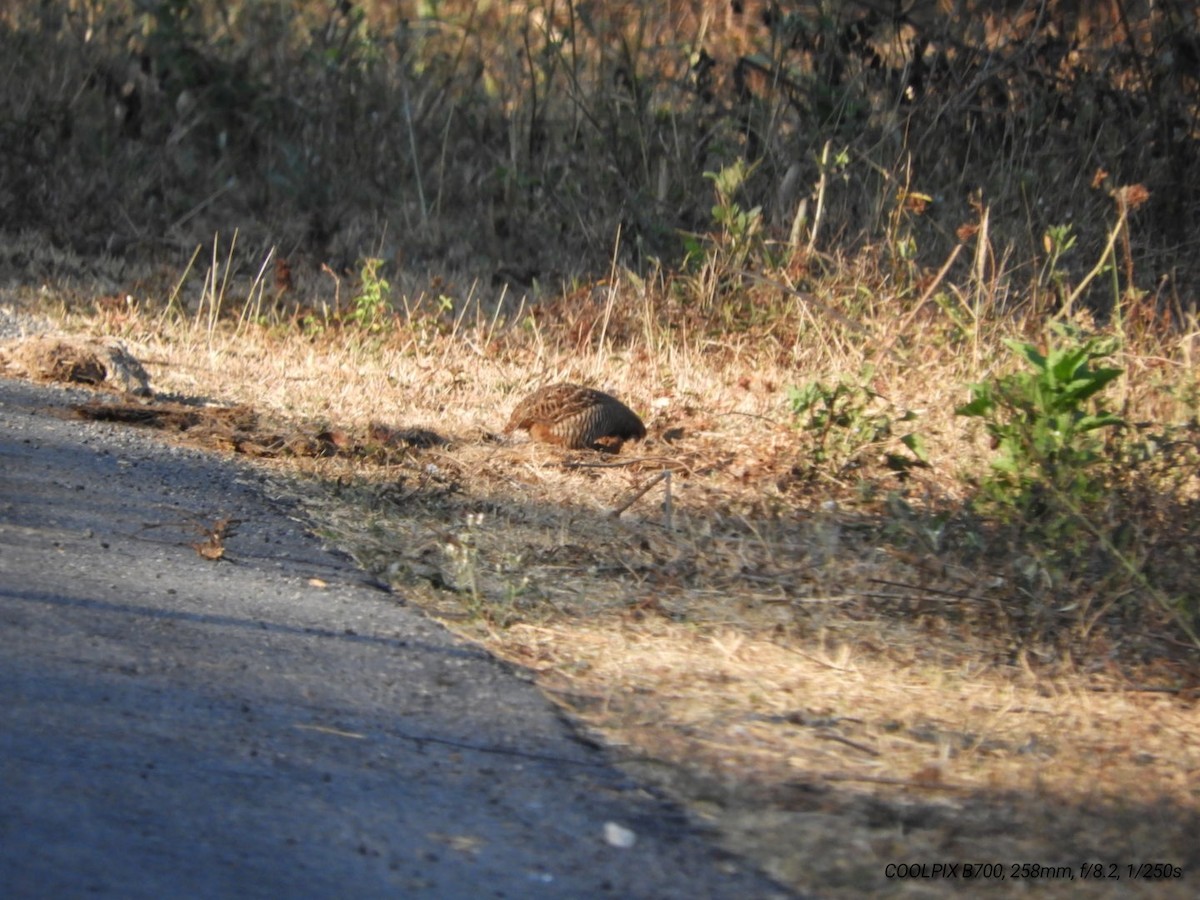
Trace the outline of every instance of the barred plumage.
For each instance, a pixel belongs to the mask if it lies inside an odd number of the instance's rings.
[[[560,445],[569,449],[591,449],[617,453],[626,440],[644,438],[646,431],[641,419],[628,407],[607,393],[574,384],[564,383],[546,386],[525,397],[514,410],[505,429],[507,433],[519,429],[528,430],[534,440]]]

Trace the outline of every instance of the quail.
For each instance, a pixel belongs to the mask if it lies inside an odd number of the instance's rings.
[[[561,383],[542,387],[526,397],[516,406],[505,428],[505,433],[520,429],[528,431],[534,440],[560,445],[569,449],[591,449],[616,453],[626,440],[644,438],[646,431],[643,422],[631,409],[609,394],[575,384]]]

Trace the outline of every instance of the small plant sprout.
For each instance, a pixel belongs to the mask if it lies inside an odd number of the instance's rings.
[[[888,468],[902,473],[915,466],[926,466],[928,462],[923,440],[919,434],[911,432],[895,437],[894,424],[914,421],[918,416],[910,410],[894,410],[869,384],[873,371],[868,367],[854,380],[844,378],[830,384],[815,380],[801,387],[790,387],[789,396],[795,426],[805,433],[810,441],[809,458],[814,467],[829,468],[840,474],[856,466],[865,452],[872,447],[883,448]],[[908,452],[896,452],[898,448],[888,449],[894,438]]]
[[[714,243],[715,258],[724,270],[737,270],[744,266],[761,237],[762,223],[762,208],[757,206],[747,210],[736,201],[736,196],[755,168],[740,159],[717,172],[705,172],[704,177],[713,183],[716,199],[711,211],[714,224],[719,231]]]
[[[482,611],[482,599],[479,578],[479,559],[478,534],[484,520],[484,513],[468,513],[464,521],[465,527],[457,534],[449,537],[445,546],[445,552],[454,562],[456,573],[455,582],[459,590],[464,591],[468,594],[468,604],[473,614],[480,615]]]
[[[349,318],[363,328],[373,332],[381,330],[385,314],[390,307],[391,284],[379,273],[384,261],[378,258],[367,258],[362,261],[360,272],[361,285],[360,290],[354,299],[354,307]]]
[[[1032,344],[1007,339],[1004,343],[1028,365],[1027,369],[970,386],[971,400],[957,409],[957,414],[983,420],[997,452],[980,487],[983,501],[1009,518],[1028,520],[1043,517],[1058,496],[1067,498],[1073,508],[1089,506],[1103,494],[1103,481],[1093,472],[1105,446],[1100,431],[1122,425],[1122,418],[1108,411],[1100,394],[1108,385],[1123,374],[1123,369],[1102,365],[1117,349],[1116,340],[1108,337],[1084,337],[1070,326],[1056,325],[1045,354]],[[1055,532],[1064,524],[1052,518],[1046,524]]]
[[[1043,236],[1043,248],[1047,256],[1041,279],[1043,285],[1050,284],[1061,298],[1066,275],[1059,268],[1060,260],[1075,247],[1076,237],[1070,224],[1050,226]]]

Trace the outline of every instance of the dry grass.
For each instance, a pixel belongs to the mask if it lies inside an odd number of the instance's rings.
[[[657,782],[785,883],[826,896],[961,896],[963,881],[886,881],[887,862],[990,862],[1072,867],[1071,887],[1047,878],[1046,894],[1195,897],[1199,887],[1196,701],[1200,471],[1197,276],[1195,10],[1178,2],[1106,5],[914,3],[895,21],[861,3],[733,4],[715,15],[708,4],[438,4],[439,15],[402,22],[388,5],[297,4],[297,16],[264,4],[147,4],[132,17],[122,0],[35,14],[15,6],[0,13],[11,78],[0,94],[1,210],[27,230],[0,246],[3,299],[49,311],[70,331],[123,339],[153,375],[156,403],[100,398],[80,415],[152,424],[178,439],[258,457],[302,503],[314,528],[431,615],[535,673],[548,694],[642,776]],[[983,430],[955,412],[970,385],[1019,367],[1005,339],[1045,347],[1054,320],[1121,341],[1112,361],[1126,372],[1104,395],[1128,426],[1104,431],[1097,492],[989,507],[979,502],[994,453]],[[615,458],[560,451],[499,436],[510,409],[529,388],[564,379],[613,392],[645,418],[650,434]],[[849,390],[850,411],[822,426],[797,415],[789,390],[810,383]],[[1171,862],[1182,876],[1163,881],[1079,879],[1087,860],[1118,866]],[[923,438],[929,466],[914,466],[899,437],[910,428]],[[992,893],[1022,895],[1030,886],[1010,877]]]
[[[10,3],[0,10],[0,46],[9,64],[0,94],[0,133],[8,150],[0,159],[0,209],[5,221],[89,253],[184,262],[198,243],[236,226],[257,254],[273,246],[295,264],[341,271],[372,254],[402,271],[469,272],[484,279],[547,286],[604,270],[616,230],[623,232],[622,261],[635,265],[681,257],[681,232],[703,232],[710,224],[709,174],[742,159],[754,165],[742,194],[746,208],[762,206],[770,236],[824,249],[886,245],[899,276],[915,261],[935,266],[952,250],[957,230],[981,205],[990,209],[999,258],[1014,260],[1034,279],[1046,227],[1073,224],[1078,245],[1059,262],[1077,278],[1096,259],[1107,235],[1108,197],[1088,187],[1097,168],[1111,172],[1116,184],[1144,183],[1151,193],[1131,235],[1137,272],[1165,304],[1187,306],[1194,291],[1197,202],[1196,8],[1179,0],[1081,5],[1069,2],[986,4],[973,0],[921,0],[894,8],[859,0],[646,4],[533,0],[516,3],[359,4],[101,0],[83,5],[55,0],[38,7]],[[929,210],[917,221],[904,215],[905,201],[924,196]]]
[[[106,301],[60,308],[68,330],[121,336],[150,370],[160,395],[211,398],[237,410],[237,436],[222,426],[185,429],[182,438],[271,458],[283,491],[299,497],[315,528],[414,603],[491,651],[535,672],[547,693],[639,775],[661,785],[716,828],[723,841],[795,888],[848,897],[902,890],[915,897],[961,893],[962,882],[887,881],[888,862],[990,861],[1072,867],[1072,894],[1188,896],[1196,890],[1200,749],[1195,732],[1196,655],[1146,593],[1082,627],[1076,609],[1053,617],[1055,633],[1028,631],[1017,614],[1021,561],[969,550],[967,538],[987,525],[956,514],[991,452],[952,411],[977,371],[956,353],[938,351],[944,323],[933,313],[912,333],[888,335],[882,319],[860,318],[854,338],[798,305],[764,332],[703,339],[703,322],[655,315],[671,293],[620,273],[572,305],[539,307],[516,318],[417,305],[379,331],[329,321],[319,329],[258,325],[228,308],[206,315],[208,277],[179,293],[185,315]],[[870,452],[856,469],[812,471],[784,389],[811,373],[854,373],[865,359],[877,358],[878,393],[919,411],[933,466],[899,479]],[[562,378],[600,384],[644,414],[650,435],[615,458],[515,441],[498,434],[517,399],[533,384]],[[1167,861],[1183,867],[1183,880],[1078,884],[1086,860],[1120,864]],[[1127,390],[1130,415],[1168,412],[1161,393],[1136,383]],[[1051,594],[1101,606],[1112,598],[1084,595],[1086,582],[1066,580]],[[778,335],[805,324],[821,339],[787,344]],[[1155,358],[1129,355],[1131,372],[1151,371]],[[394,441],[389,435],[427,433],[440,441]],[[666,471],[671,475],[628,506],[639,490]],[[253,294],[248,282],[229,286],[229,298]],[[982,356],[997,352],[990,325]],[[1165,540],[1147,520],[1147,544]],[[906,355],[878,353],[884,341]]]
[[[962,642],[939,641],[894,621],[859,625],[835,621],[805,641],[752,637],[734,626],[708,630],[657,620],[581,627],[577,624],[516,627],[514,659],[543,673],[541,681],[551,695],[635,762],[635,770],[668,785],[719,826],[729,842],[787,883],[826,896],[880,895],[902,887],[883,877],[887,862],[997,860],[1071,866],[1079,879],[1079,861],[1148,858],[1189,860],[1187,885],[1145,887],[1145,894],[1184,896],[1196,886],[1190,828],[1197,823],[1195,774],[1200,763],[1193,705],[1172,696],[1089,692],[1077,677],[1045,678],[1010,667],[987,666]],[[945,897],[964,890],[962,882],[937,888],[912,882],[902,894]],[[1098,896],[1124,895],[1123,886],[1054,892]],[[1012,882],[998,896],[1023,895],[1028,888]]]

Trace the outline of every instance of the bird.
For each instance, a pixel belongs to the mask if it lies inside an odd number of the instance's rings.
[[[573,449],[590,449],[613,453],[618,453],[625,440],[645,438],[646,430],[642,421],[630,408],[614,397],[601,391],[572,383],[556,383],[538,389],[519,401],[503,431],[527,430],[532,439]]]

